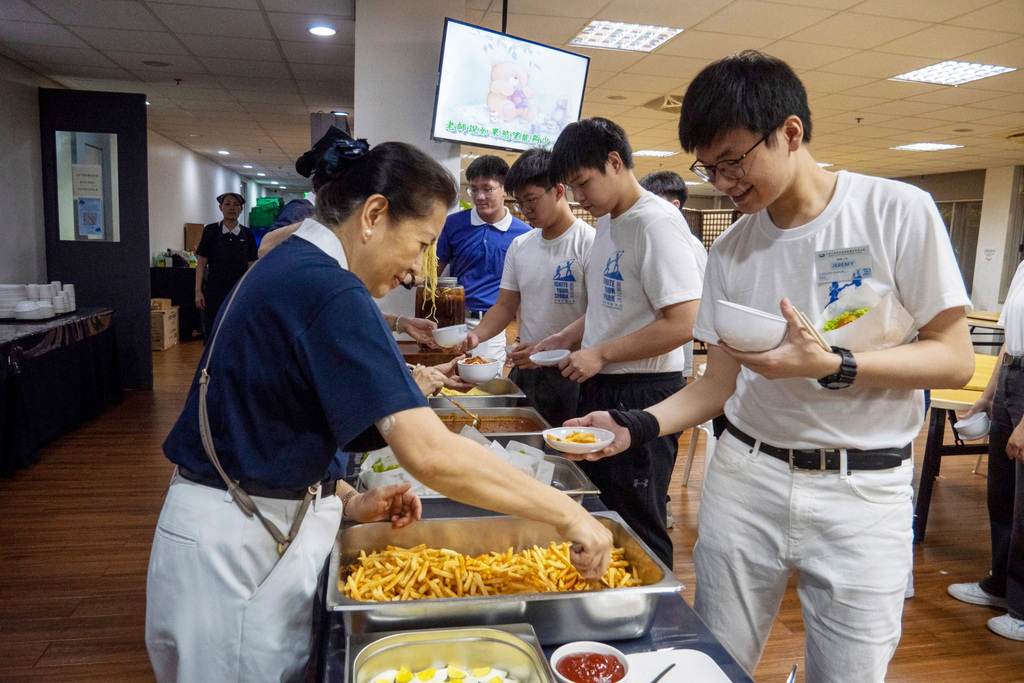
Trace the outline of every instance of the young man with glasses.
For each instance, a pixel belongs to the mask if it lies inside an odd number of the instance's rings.
[[[632,151],[624,129],[604,118],[590,118],[566,126],[554,145],[551,168],[552,179],[571,185],[574,199],[595,217],[611,216],[607,224],[599,223],[587,271],[588,306],[585,316],[538,344],[536,350],[580,348],[559,364],[564,376],[581,383],[579,413],[612,408],[641,408],[666,398],[685,386],[683,345],[690,340],[702,287],[697,253],[684,220],[674,207],[642,188],[633,173]],[[581,462],[581,467],[599,488],[604,505],[619,513],[667,566],[673,565],[673,546],[666,527],[666,505],[669,483],[678,446],[678,434],[668,434],[609,459]]]
[[[819,167],[810,153],[811,119],[804,87],[788,64],[767,55],[747,50],[709,65],[691,81],[683,102],[679,128],[681,148],[696,155],[693,171],[730,197],[745,215],[713,244],[694,335],[710,344],[704,378],[646,411],[586,416],[579,422],[617,429],[610,453],[659,433],[671,433],[697,425],[724,411],[728,422],[705,473],[694,556],[697,612],[747,671],[754,672],[791,576],[796,571],[806,634],[806,680],[821,683],[882,683],[900,637],[904,594],[912,564],[912,443],[923,425],[923,388],[961,388],[973,374],[973,354],[964,314],[971,309],[944,224],[929,194],[903,183],[846,172],[830,173]],[[887,327],[885,320],[862,318],[864,347],[823,349],[800,323],[799,310],[813,320],[823,319],[834,292],[868,285],[880,296],[891,294],[908,315],[906,324]],[[778,348],[758,353],[743,353],[719,339],[714,326],[724,301],[784,315],[788,333]],[[897,335],[910,343],[885,341]]]
[[[469,185],[468,192],[474,206],[468,210],[449,215],[437,243],[438,273],[450,264],[450,275],[456,277],[466,293],[466,323],[470,330],[476,329],[485,314],[497,301],[506,253],[515,238],[530,231],[529,225],[513,216],[504,205],[504,181],[509,169],[505,161],[495,155],[484,155],[474,160],[466,169],[466,178]],[[503,327],[491,337],[482,341],[476,349],[477,355],[498,360],[499,366],[504,365],[506,340]]]
[[[515,239],[507,253],[497,302],[484,316],[478,327],[470,333],[465,344],[466,351],[475,348],[480,341],[505,329],[521,307],[521,322],[518,343],[511,356],[516,366],[509,376],[526,394],[528,404],[536,408],[550,424],[557,426],[576,415],[580,384],[563,376],[557,367],[538,367],[529,360],[536,343],[580,318],[586,311],[588,298],[585,282],[586,270],[595,233],[594,228],[574,216],[565,197],[565,185],[552,182],[550,175],[551,152],[543,149],[533,149],[523,153],[510,169],[505,179],[506,190],[516,199],[518,209],[535,229]]]

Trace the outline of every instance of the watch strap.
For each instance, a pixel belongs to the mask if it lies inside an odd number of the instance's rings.
[[[846,388],[852,385],[855,381],[857,370],[856,362],[851,350],[832,345],[831,348],[832,352],[840,355],[841,360],[839,370],[835,373],[823,377],[818,380],[819,384],[828,389],[836,390]]]

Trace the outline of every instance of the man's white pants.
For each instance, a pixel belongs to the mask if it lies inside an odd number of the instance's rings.
[[[274,540],[256,517],[247,518],[224,491],[193,483],[175,474],[157,525],[150,561],[147,584],[146,645],[158,681],[219,682],[301,681],[311,649],[313,608],[318,578],[341,523],[342,505],[338,496],[326,496],[310,505],[298,535],[282,557],[278,554]],[[302,501],[279,500],[253,496],[258,508],[286,534]]]
[[[908,573],[912,567],[912,491],[913,461],[910,457],[897,469],[853,472],[843,479],[838,472],[791,471],[787,463],[754,450],[726,431],[718,441],[713,458],[707,466],[699,513],[699,537],[694,550],[696,577],[695,610],[749,674],[756,668],[792,571],[799,571],[798,590],[806,633],[806,682],[811,683],[882,683],[901,634],[901,618]]]
[[[492,358],[498,360],[499,368],[503,368],[506,354],[504,348],[507,344],[504,330],[491,338],[486,340],[481,340],[478,346],[470,352],[479,357]],[[482,322],[478,319],[466,318],[467,329],[471,332]]]

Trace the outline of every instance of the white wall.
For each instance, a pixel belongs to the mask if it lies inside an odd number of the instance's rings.
[[[215,197],[225,192],[240,192],[242,176],[176,143],[149,129],[148,134],[148,166],[150,233],[150,248],[152,260],[169,248],[184,249],[184,223],[189,222],[206,224],[222,219]],[[241,223],[246,224],[248,211],[255,203],[257,197],[263,196],[262,187],[250,179]]]
[[[972,297],[974,307],[979,310],[995,311],[1000,309],[998,298],[1004,263],[1012,202],[1014,166],[987,169],[985,179],[982,212],[980,222]]]
[[[46,268],[38,97],[38,86],[60,87],[0,56],[0,164],[0,278],[0,283],[39,283],[47,281]]]

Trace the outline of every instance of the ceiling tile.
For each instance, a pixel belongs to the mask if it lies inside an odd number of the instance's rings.
[[[733,53],[749,49],[760,49],[772,42],[770,38],[761,38],[735,35],[728,33],[715,33],[697,30],[689,30],[678,35],[656,50],[657,55],[670,55],[690,57],[703,60],[705,64],[711,60],[715,60]]]
[[[877,79],[845,74],[836,74],[819,71],[807,71],[799,75],[810,97],[823,93],[831,93],[843,91],[875,82]]]
[[[948,108],[944,105],[939,105],[921,102],[915,102],[907,100],[898,100],[861,108],[863,112],[887,114],[899,116],[920,116],[924,114],[930,114],[941,111]]]
[[[174,102],[184,110],[190,112],[201,112],[205,113],[214,112],[240,112],[245,111],[243,105],[229,98],[215,100],[199,99],[191,100],[174,98]]]
[[[806,29],[796,32],[788,37],[792,40],[832,46],[867,49],[928,27],[928,23],[880,17],[849,12],[844,12],[832,16]]]
[[[258,0],[157,0],[166,4],[175,4],[196,6],[226,8],[248,10],[259,10]]]
[[[612,89],[598,88],[588,92],[584,102],[584,108],[589,101],[595,104],[606,104],[612,106],[628,106],[627,108],[646,104],[656,97],[649,93],[614,90]],[[615,100],[609,100],[609,96],[617,97]],[[625,99],[618,99],[620,97]]]
[[[628,66],[624,71],[633,74],[644,74],[669,78],[678,82],[684,84],[698,74],[708,64],[708,60],[704,60],[687,57],[651,54]]]
[[[279,41],[287,61],[308,64],[335,64],[354,65],[355,48],[354,44],[318,43],[311,42]]]
[[[172,31],[178,33],[214,36],[227,36],[257,39],[268,39],[273,38],[261,12],[208,7],[197,7],[185,5],[172,5],[152,2],[148,4]]]
[[[991,3],[993,0],[928,0],[924,2],[894,2],[890,0],[865,0],[852,9],[858,13],[933,22],[942,22]]]
[[[736,0],[714,15],[694,26],[697,30],[778,39],[784,38],[795,32],[815,24],[833,15],[832,11],[824,9],[804,8],[755,0]]]
[[[601,90],[626,91],[648,93],[647,100],[652,99],[652,96],[679,92],[684,89],[686,81],[675,78],[645,74],[629,73],[624,72],[606,81],[602,86]]]
[[[177,77],[181,74],[188,74],[207,73],[207,69],[193,57],[185,55],[172,55],[150,54],[138,52],[124,52],[109,50],[105,53],[116,63],[134,72],[143,71],[158,71],[172,78]],[[158,66],[143,64],[147,61],[165,63],[171,66]]]
[[[73,32],[91,45],[102,50],[113,50],[142,52],[158,54],[187,54],[186,50],[171,33],[164,31],[139,31],[86,27],[74,27]]]
[[[130,73],[119,67],[110,68],[99,66],[91,66],[83,64],[62,64],[58,65],[39,65],[41,74],[49,77],[62,76],[102,79],[135,81]]]
[[[306,107],[301,104],[297,105],[293,104],[270,102],[263,102],[261,103],[246,103],[243,105],[246,111],[257,115],[270,114],[288,114],[300,117],[307,117],[309,112]]]
[[[1008,93],[1015,93],[1024,92],[1024,69],[1018,69],[1015,71],[1001,74],[969,83],[959,87]]]
[[[861,51],[852,56],[835,61],[820,68],[823,72],[857,75],[877,79],[887,79],[891,77],[933,64],[935,60],[927,58],[888,54],[870,51]]]
[[[647,0],[641,3],[634,0],[611,0],[595,18],[611,21],[631,22],[676,28],[689,29],[708,17],[729,5],[732,0]]]
[[[821,8],[839,11],[849,9],[855,5],[861,0],[786,0],[786,4]]]
[[[71,0],[33,0],[35,6],[59,22],[71,26],[90,26],[94,27],[137,30],[158,30],[162,27],[144,5],[133,0],[90,0],[86,2]]]
[[[320,14],[342,16],[350,19],[354,18],[354,0],[262,0],[262,4],[267,11],[295,12],[309,14]]]
[[[590,19],[608,4],[607,0],[574,0],[570,2],[553,2],[549,0],[515,0],[515,11],[522,14],[535,15],[539,17],[574,17]],[[500,4],[496,7],[492,7],[492,10],[500,9]]]
[[[950,106],[970,105],[986,107],[986,101],[999,99],[1000,95],[993,91],[983,91],[961,87],[944,86],[934,91],[905,98],[912,101],[935,103]]]
[[[231,91],[231,96],[240,102],[244,103],[255,102],[266,102],[268,99],[268,94],[259,92],[239,90]],[[275,93],[272,98],[275,103],[301,106],[305,105],[305,100],[299,94],[279,93]]]
[[[586,102],[582,107],[581,118],[603,117],[614,120],[615,116],[629,109],[629,105],[619,104],[610,104]]]
[[[275,93],[298,93],[296,83],[291,79],[267,78],[261,78],[254,76],[222,76],[218,78],[222,85],[230,90],[244,90],[262,92],[271,95]]]
[[[199,60],[214,74],[218,76],[252,76],[283,79],[291,77],[284,61],[261,61],[208,57],[200,57]]]
[[[268,17],[274,33],[279,40],[286,40],[304,42],[317,42],[327,44],[355,44],[355,22],[345,18],[326,15],[312,14],[299,14],[276,12],[268,12]],[[326,24],[337,30],[334,36],[326,37],[316,36],[308,32],[309,28],[320,24]]]
[[[609,79],[618,74],[618,72],[612,71],[606,71],[590,68],[588,71],[586,84],[588,89],[595,87],[598,87]]]
[[[662,122],[670,120],[678,121],[679,117],[679,113],[657,109],[651,109],[641,106],[635,106],[627,112],[629,116],[641,118],[646,118],[653,119],[657,122]]]
[[[972,108],[965,113],[965,117],[958,120],[967,121],[975,121],[985,125],[1005,127],[1011,129],[1024,127],[1024,112],[1021,111],[1001,114],[991,117],[987,117],[975,116],[980,110]],[[987,110],[989,114],[994,113],[990,110]]]
[[[994,112],[986,109],[970,107],[950,107],[928,112],[922,112],[915,115],[921,120],[936,119],[944,121],[966,122],[991,118]]]
[[[879,79],[871,83],[843,91],[844,94],[892,99],[902,99],[930,92],[938,91],[949,86],[912,82],[894,81],[886,79]]]
[[[974,106],[981,108],[1012,112],[1019,111],[1024,111],[1024,92],[1018,94],[975,102]]]
[[[471,9],[467,8],[464,19],[467,24],[480,25],[484,18],[486,11],[484,10]]]
[[[202,57],[223,57],[262,61],[276,61],[282,57],[274,40],[256,40],[238,37],[220,36],[213,40],[208,36],[184,34],[178,34],[179,38],[194,55]]]
[[[1018,33],[1024,33],[1024,13],[1022,9],[1020,0],[1005,0],[946,21],[947,23],[960,26],[998,31],[1012,31]]]
[[[1024,67],[1024,37],[982,50],[963,55],[960,60],[973,62],[1014,67],[1019,69]]]
[[[943,25],[936,25],[890,42],[874,47],[876,51],[933,58],[937,61],[942,61],[1010,41],[1017,37],[1016,34]]]
[[[292,63],[290,65],[292,72],[297,80],[342,80],[355,82],[355,70],[353,65],[312,64]]]
[[[0,5],[0,22],[15,21],[35,22],[44,23],[52,23],[52,20],[44,14],[31,6],[24,0],[5,0]]]
[[[507,34],[515,36],[524,37],[532,41],[561,47],[565,45],[570,49],[575,50],[575,46],[567,46],[568,42],[577,35],[588,23],[587,19],[574,17],[560,16],[545,16],[541,18],[533,14],[508,13]],[[500,31],[501,13],[493,12],[486,15],[483,22],[484,27],[493,26]],[[576,3],[549,3],[553,6],[572,5]],[[517,3],[516,10],[520,9]]]
[[[216,100],[230,99],[234,96],[225,89],[221,87],[212,88],[206,88],[186,86],[172,86],[164,85],[156,86],[150,85],[150,91],[171,99],[178,99],[193,100],[197,99]]]
[[[298,80],[299,89],[302,94],[346,98],[352,98],[354,95],[354,82],[342,80],[330,81],[320,81]]]
[[[182,86],[201,88],[219,88],[224,87],[215,76],[208,74],[183,74],[179,76],[165,73],[161,70],[141,70],[133,73],[142,81],[158,85],[165,88],[174,88]]]
[[[876,98],[848,96],[840,94],[831,94],[819,97],[811,97],[810,100],[812,107],[821,107],[835,109],[842,111],[854,111],[877,105],[884,103],[884,99]]]
[[[589,68],[617,72],[624,70],[629,66],[644,57],[645,53],[625,51],[588,49],[574,47],[573,52],[590,57]]]
[[[61,25],[29,22],[11,21],[1,21],[0,26],[0,43],[11,43],[83,48],[90,47]]]
[[[57,65],[65,63],[112,68],[119,66],[99,51],[89,48],[84,49],[54,46],[11,44],[9,47],[30,61],[42,64],[52,64]]]

